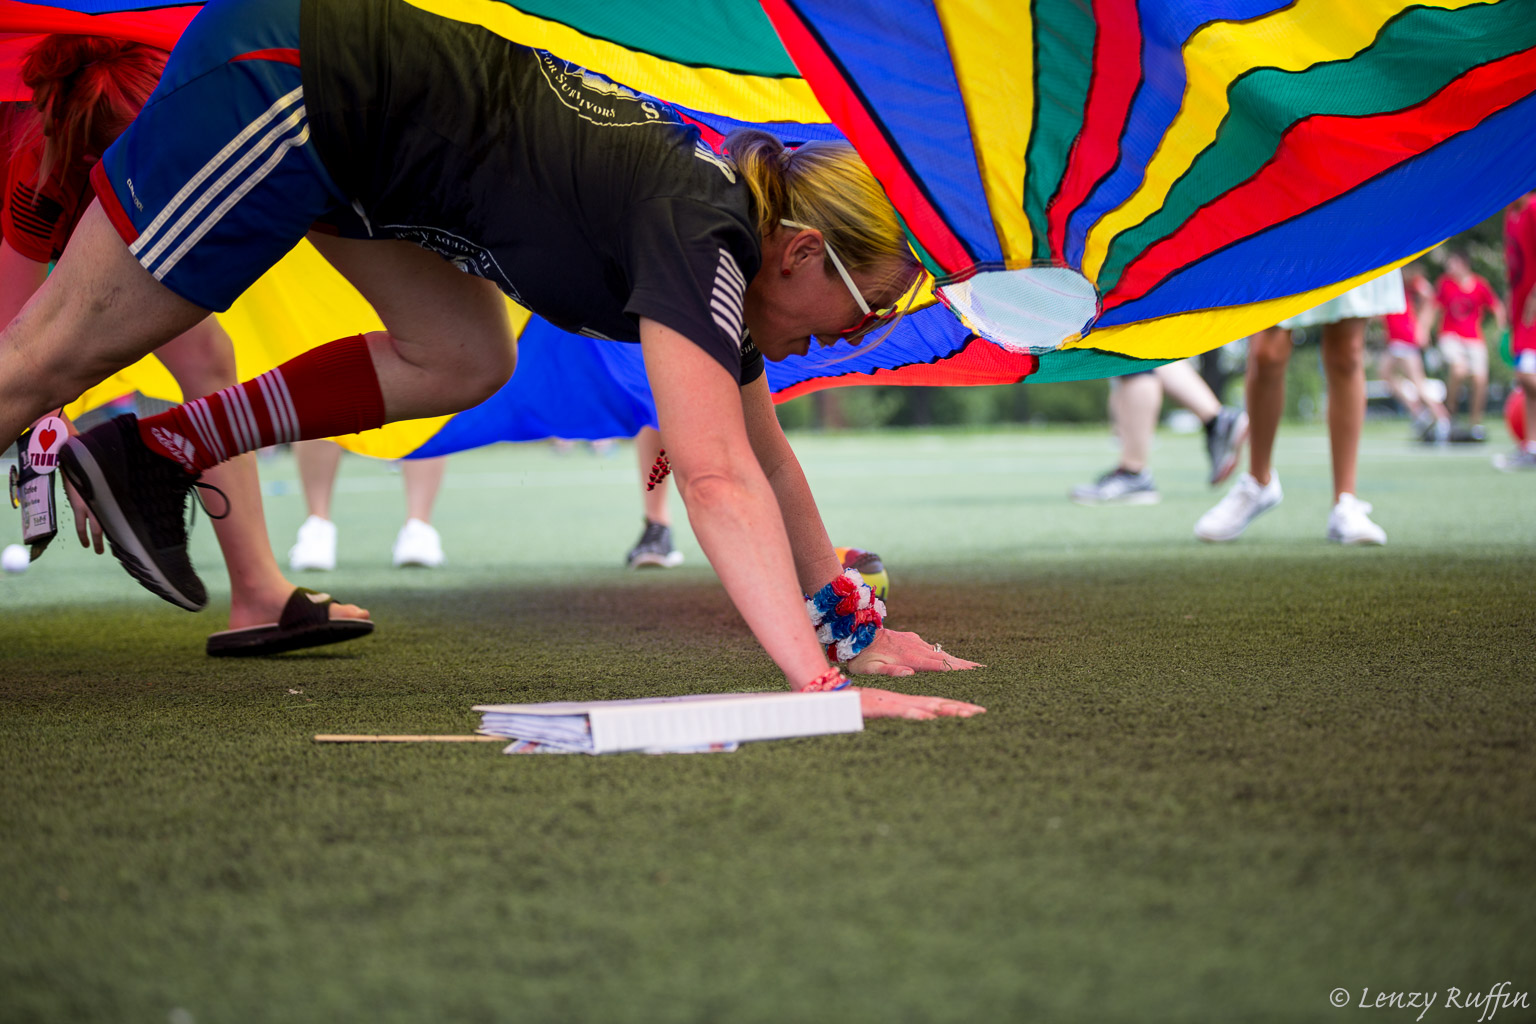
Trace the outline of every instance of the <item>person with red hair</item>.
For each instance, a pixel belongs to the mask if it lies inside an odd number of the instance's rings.
[[[112,142],[128,127],[160,80],[168,53],[144,44],[106,37],[56,34],[45,37],[28,52],[22,65],[22,79],[32,91],[32,109],[10,117],[9,163],[0,222],[0,323],[11,322],[43,283],[95,196],[89,173]],[[226,496],[229,513],[213,522],[231,583],[230,628],[208,637],[207,652],[216,656],[264,655],[349,640],[373,631],[368,611],[292,585],[277,566],[267,534],[254,455],[244,455],[208,471],[205,481]],[[237,382],[232,343],[211,315],[155,350],[188,400],[216,392]],[[102,528],[72,488],[67,488],[81,545],[103,552]]]

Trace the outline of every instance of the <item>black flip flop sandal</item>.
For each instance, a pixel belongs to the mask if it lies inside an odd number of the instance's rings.
[[[331,619],[328,608],[335,602],[329,595],[300,587],[295,589],[286,604],[278,622],[214,633],[208,637],[206,651],[210,657],[258,657],[348,641],[372,633],[375,624],[369,619],[348,618]]]

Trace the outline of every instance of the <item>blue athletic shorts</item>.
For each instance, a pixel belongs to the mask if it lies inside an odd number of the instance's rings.
[[[103,208],[139,262],[173,292],[206,309],[222,311],[304,237],[311,225],[346,204],[310,143],[299,66],[299,0],[211,0],[193,20],[172,53],[160,83],[128,130],[109,148],[91,174]]]

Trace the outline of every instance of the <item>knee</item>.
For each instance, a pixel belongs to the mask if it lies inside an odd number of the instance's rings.
[[[221,331],[201,331],[191,336],[185,335],[173,343],[176,347],[174,358],[165,352],[156,353],[177,381],[187,399],[207,395],[238,382],[235,358],[232,343]]]
[[[417,342],[389,332],[386,358],[391,364],[404,368],[417,395],[432,396],[432,404],[457,411],[479,404],[492,396],[510,379],[516,364],[516,343],[510,336],[461,338],[451,342],[440,338]]]
[[[1346,345],[1325,347],[1323,354],[1325,370],[1330,377],[1337,379],[1363,375],[1364,365],[1363,352],[1358,346]]]
[[[463,378],[464,396],[467,401],[466,408],[486,401],[500,390],[512,376],[516,366],[516,347],[514,343],[505,346],[487,347],[481,351],[479,357],[469,361],[469,365],[464,368]]]

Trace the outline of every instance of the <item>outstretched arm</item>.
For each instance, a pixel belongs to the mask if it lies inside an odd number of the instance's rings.
[[[757,638],[796,691],[827,670],[827,663],[806,615],[785,529],[774,495],[749,443],[739,388],[723,366],[682,334],[643,317],[640,326],[643,355],[669,457],[694,533],[727,592]]]
[[[741,390],[717,362],[682,334],[642,317],[641,338],[646,367],[673,470],[695,534],[728,593],[756,637],[785,674],[792,688],[798,690],[828,669],[825,656],[810,625],[777,496],[754,455]],[[863,689],[859,693],[864,716],[922,719],[943,716],[969,716],[985,710],[967,702]],[[816,516],[822,543],[830,546]]]
[[[814,593],[842,571],[803,471],[778,422],[765,376],[742,388],[742,401],[751,444],[777,499],[794,557],[800,587],[806,593]],[[851,672],[905,676],[920,670],[974,669],[978,664],[946,653],[915,634],[881,629],[873,642],[847,665]]]

